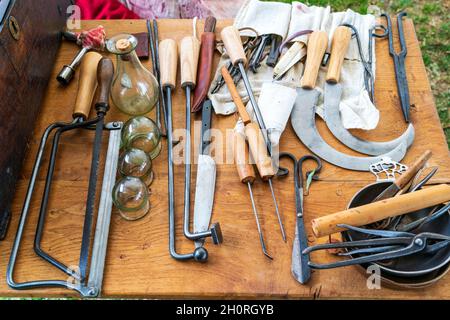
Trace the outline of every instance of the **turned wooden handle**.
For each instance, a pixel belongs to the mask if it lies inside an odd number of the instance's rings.
[[[96,52],[88,52],[84,57],[81,63],[80,70],[78,89],[77,95],[73,112],[73,118],[81,117],[85,120],[89,117],[92,101],[95,91],[97,84],[97,67],[99,62],[102,58],[102,55]]]
[[[421,168],[423,168],[427,161],[431,158],[432,154],[431,150],[427,150],[418,158],[417,158],[413,165],[412,165],[401,175],[396,179],[394,183],[396,184],[399,189],[402,189],[416,174]]]
[[[268,154],[267,147],[263,136],[261,131],[259,127],[256,123],[252,122],[245,126],[245,134],[247,138],[251,155],[253,160],[254,160],[260,175],[263,180],[269,179],[273,177],[275,173],[273,167],[271,158]]]
[[[112,60],[109,58],[104,57],[98,62],[97,73],[97,80],[98,86],[96,92],[95,98],[94,99],[95,103],[95,107],[97,111],[103,111],[105,114],[109,107],[109,101],[110,91],[114,73],[114,66]]]
[[[180,46],[180,55],[181,77],[181,85],[184,89],[187,86],[194,88],[196,84],[196,78],[200,47],[200,43],[197,38],[190,36],[182,38]]]
[[[177,58],[178,53],[177,46],[176,42],[172,39],[166,39],[161,41],[159,45],[159,50],[160,72],[161,84],[164,88],[169,87],[173,90],[176,86],[177,62]]]
[[[351,38],[351,31],[349,27],[344,26],[340,26],[335,29],[332,40],[331,47],[331,54],[327,73],[326,77],[326,81],[330,83],[337,83],[339,82],[341,70],[345,55],[347,52],[348,48]]]
[[[237,28],[233,26],[225,27],[221,32],[221,37],[224,44],[227,52],[233,65],[237,65],[238,63],[247,64],[247,59],[243,47],[239,32]]]
[[[336,226],[339,224],[347,224],[353,226],[364,226],[388,218],[405,214],[450,201],[450,185],[443,184],[441,185],[433,186],[425,189],[401,195],[384,200],[353,208],[315,219],[312,220],[312,228],[316,237],[322,237],[345,230]]]
[[[307,56],[305,64],[304,72],[303,76],[301,80],[301,88],[312,89],[315,87],[319,69],[324,55],[328,44],[328,37],[326,32],[322,31],[315,31],[310,34],[307,45]]]
[[[235,104],[242,121],[243,121],[244,125],[246,125],[251,122],[250,116],[249,115],[240,97],[236,87],[234,84],[233,80],[226,67],[224,65],[221,69],[221,73],[230,93]]]
[[[235,165],[242,183],[246,183],[248,182],[253,183],[256,177],[253,165],[250,162],[249,155],[249,151],[244,134],[235,131],[233,137],[233,149]]]

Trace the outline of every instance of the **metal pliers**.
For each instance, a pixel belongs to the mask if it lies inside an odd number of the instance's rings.
[[[339,261],[327,264],[317,264],[309,261],[309,267],[316,269],[327,269],[367,263],[398,258],[421,252],[433,253],[449,245],[450,243],[450,237],[445,235],[435,233],[425,232],[417,234],[406,232],[383,230],[364,229],[342,224],[338,226],[340,227],[371,236],[379,237],[370,239],[344,242],[323,244],[310,247],[304,250],[302,254],[309,254],[314,251],[332,249],[351,249],[337,255],[346,256],[360,255],[347,260]]]
[[[384,13],[380,16],[385,17],[387,22],[387,26],[389,46],[389,52],[392,57],[394,61],[395,73],[399,97],[402,110],[405,121],[408,123],[410,122],[410,104],[408,83],[406,75],[405,62],[405,58],[407,54],[407,50],[403,27],[403,22],[402,18],[408,14],[405,12],[400,12],[397,16],[398,33],[400,45],[400,52],[396,54],[393,42],[393,38],[392,25],[391,20],[389,15]]]

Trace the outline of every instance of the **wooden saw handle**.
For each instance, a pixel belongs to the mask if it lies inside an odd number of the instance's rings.
[[[160,74],[162,88],[169,87],[173,90],[176,86],[177,62],[178,54],[177,43],[172,39],[166,39],[161,41],[159,45]]]
[[[275,173],[273,167],[272,160],[268,153],[266,144],[262,133],[259,127],[256,123],[252,122],[245,126],[245,134],[247,138],[250,150],[252,157],[256,164],[258,171],[260,175],[263,180],[267,180],[273,177]]]
[[[191,36],[182,38],[180,46],[180,55],[181,77],[181,84],[182,88],[189,86],[192,88],[194,88],[196,84],[196,78],[200,47],[200,43],[197,38]]]
[[[97,73],[97,80],[98,86],[96,92],[95,98],[94,99],[95,103],[95,107],[97,111],[102,111],[104,114],[109,108],[109,101],[110,91],[114,73],[114,66],[112,60],[109,58],[104,57],[98,62]]]
[[[78,89],[78,91],[72,116],[74,118],[81,117],[85,120],[89,117],[92,101],[97,85],[97,67],[99,62],[102,58],[102,55],[96,52],[91,51],[91,52],[86,53],[81,63],[80,70]]]
[[[418,158],[417,158],[413,165],[412,165],[401,175],[394,181],[394,182],[400,190],[401,189],[412,179],[421,168],[423,168],[427,161],[431,158],[432,154],[431,150],[427,150]]]
[[[328,44],[328,37],[326,31],[315,31],[310,34],[307,45],[307,56],[303,76],[301,80],[301,87],[307,89],[312,89],[315,87],[319,69],[324,55]]]
[[[332,40],[331,47],[331,54],[327,73],[326,77],[326,81],[330,83],[337,83],[339,82],[341,70],[345,55],[347,52],[348,48],[351,38],[351,31],[349,27],[344,26],[340,26],[335,29]]]
[[[241,133],[234,131],[233,138],[233,149],[234,159],[237,171],[238,171],[239,177],[242,183],[249,183],[247,182],[253,183],[256,177],[253,165],[250,163],[248,146],[246,142],[245,136]]]
[[[221,32],[221,37],[224,44],[227,52],[233,65],[237,65],[238,63],[247,64],[247,59],[243,47],[239,32],[237,28],[233,26],[225,27]]]
[[[251,122],[250,116],[247,112],[245,107],[240,97],[236,87],[230,74],[225,66],[224,65],[221,69],[221,73],[226,84],[229,90],[233,100],[237,108],[237,109],[242,121],[243,121],[244,125],[246,125]]]
[[[339,224],[346,224],[358,227],[366,225],[389,218],[405,214],[450,201],[450,185],[443,184],[441,185],[433,186],[425,189],[401,195],[384,200],[353,208],[322,217],[312,220],[312,228],[316,237],[322,237],[345,230],[336,226]]]

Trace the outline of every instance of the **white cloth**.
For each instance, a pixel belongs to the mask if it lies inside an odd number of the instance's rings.
[[[297,96],[296,89],[273,82],[265,82],[262,87],[258,102],[271,142],[274,146],[278,145],[281,135],[285,128]]]
[[[288,37],[296,32],[307,29],[325,31],[329,34],[330,44],[335,28],[343,23],[349,23],[355,26],[360,36],[365,59],[368,55],[368,47],[369,29],[375,25],[375,17],[371,15],[361,15],[350,10],[343,12],[331,13],[330,7],[308,6],[300,2],[293,2],[292,5],[254,0],[247,0],[239,11],[234,24],[238,27],[251,27],[256,29],[260,34],[273,33]],[[343,90],[340,106],[341,117],[344,127],[349,129],[356,128],[368,130],[373,129],[377,126],[379,119],[379,112],[370,100],[364,86],[364,70],[361,64],[356,40],[352,39],[345,57],[341,73],[341,83]],[[217,93],[208,95],[212,102],[216,113],[225,115],[234,113],[236,108],[225,84]],[[252,71],[247,72],[255,97],[260,96],[264,83],[272,83],[273,70],[263,62],[255,75]],[[300,86],[299,78],[304,66],[299,63],[292,67],[278,84],[289,86]],[[318,91],[323,92],[325,78],[327,67],[321,67],[316,87]],[[241,79],[237,87],[244,103],[248,101],[247,93]],[[220,68],[227,62],[228,58],[225,52],[216,71],[213,83],[220,77]],[[317,110],[318,115],[323,115],[323,94],[320,95]],[[307,43],[307,36],[301,36],[293,40]],[[273,95],[272,99],[276,100],[280,95],[277,91],[269,90]],[[267,125],[273,115],[265,114],[264,119]],[[375,74],[375,56],[373,52],[373,74]],[[265,96],[264,100],[271,100]],[[286,28],[283,32],[282,28]]]
[[[359,129],[370,130],[376,128],[379,121],[379,111],[373,104],[364,85],[364,71],[361,61],[356,39],[351,39],[342,68],[340,81],[343,90],[341,101],[339,107],[343,126],[348,129],[358,128]],[[353,25],[358,31],[363,51],[364,59],[368,58],[369,31],[375,24],[375,17],[372,15],[361,15],[349,9],[345,12],[330,13],[330,7],[325,8],[313,6],[309,7],[299,2],[293,2],[292,6],[291,21],[288,36],[302,30],[310,29],[314,31],[319,30],[327,32],[329,36],[328,47],[327,52],[330,53],[331,41],[335,30],[340,24],[347,23]],[[316,111],[318,115],[323,116],[323,90],[327,67],[321,67],[316,85],[316,89],[321,92]],[[375,74],[375,54],[373,51],[373,68],[372,72]],[[305,36],[301,36],[294,40],[305,42]]]
[[[235,17],[234,24],[236,28],[250,27],[257,31],[260,35],[267,34],[276,34],[285,39],[288,29],[291,12],[291,5],[286,3],[278,2],[273,2],[253,0],[247,0],[242,6]],[[244,30],[240,33],[244,36],[254,36],[253,32]]]

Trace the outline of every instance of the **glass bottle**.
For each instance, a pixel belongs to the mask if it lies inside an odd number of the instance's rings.
[[[135,148],[131,148],[124,151],[119,159],[119,171],[122,176],[131,176],[139,178],[148,186],[150,186],[153,180],[152,162],[149,156],[144,151]]]
[[[124,125],[121,138],[122,147],[126,149],[135,148],[142,150],[148,154],[152,160],[158,156],[161,150],[161,133],[155,122],[149,118],[144,116],[138,116],[129,119]]]
[[[109,39],[106,43],[107,50],[117,56],[116,70],[112,84],[111,91],[111,98],[115,105],[123,112],[132,116],[145,114],[152,111],[158,99],[159,90],[157,81],[153,74],[142,65],[135,51],[138,42],[135,36],[127,34],[119,34]]]
[[[122,217],[127,220],[137,220],[145,216],[149,212],[150,208],[149,195],[148,188],[141,179],[134,177],[127,176],[119,180],[115,185],[113,189],[112,196],[113,202]]]

